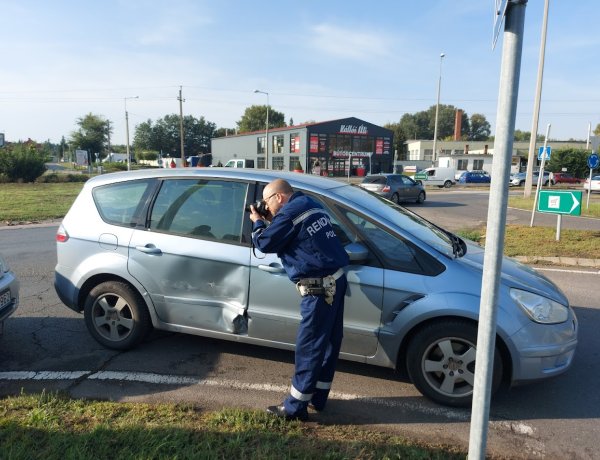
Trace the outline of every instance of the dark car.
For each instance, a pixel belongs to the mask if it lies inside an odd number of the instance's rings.
[[[458,183],[491,183],[491,177],[488,173],[480,171],[466,171],[461,174]]]
[[[555,172],[557,173],[553,173],[553,178],[552,183],[555,184],[563,183],[572,184],[578,184],[582,182],[582,180],[575,177],[572,174],[563,172]]]
[[[391,200],[396,203],[404,201],[415,201],[420,204],[424,202],[426,198],[426,193],[423,186],[415,181],[411,178],[405,175],[399,174],[379,174],[375,175],[370,175],[365,177],[360,185],[363,188]]]

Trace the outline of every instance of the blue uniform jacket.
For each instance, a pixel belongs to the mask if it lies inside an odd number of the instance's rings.
[[[256,221],[253,226],[252,239],[255,246],[264,253],[276,253],[281,260],[289,278],[296,283],[300,278],[315,277],[323,277],[332,274],[349,263],[348,256],[339,240],[335,234],[328,215],[319,203],[300,192],[295,192],[273,218],[268,228],[263,220]]]

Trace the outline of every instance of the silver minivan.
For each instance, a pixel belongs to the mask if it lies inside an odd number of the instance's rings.
[[[394,203],[351,184],[317,176],[275,171],[223,168],[188,168],[124,172],[99,176],[87,182],[57,231],[56,292],[68,307],[83,314],[91,336],[108,348],[126,349],[139,345],[153,328],[292,350],[300,318],[298,293],[286,275],[281,262],[275,254],[263,254],[252,246],[246,205],[262,197],[262,188],[274,178],[285,178],[295,188],[317,199],[325,208],[352,261],[345,269],[349,284],[345,305],[342,358],[406,371],[417,388],[427,397],[446,405],[469,405],[472,397],[477,330],[484,251],[480,246],[462,239]],[[558,375],[570,367],[577,343],[577,320],[564,294],[548,279],[518,262],[504,258],[499,296],[493,385],[521,383]]]

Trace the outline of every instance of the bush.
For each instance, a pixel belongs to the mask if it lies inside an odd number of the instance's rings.
[[[39,177],[36,181],[38,183],[65,183],[82,182],[86,182],[91,176],[84,174],[68,174],[60,173],[62,174],[52,173],[49,174],[45,174]]]
[[[0,150],[0,176],[2,176],[9,182],[33,182],[43,174],[46,170],[45,161],[46,163],[46,154],[39,151],[34,144],[28,143],[18,143]]]

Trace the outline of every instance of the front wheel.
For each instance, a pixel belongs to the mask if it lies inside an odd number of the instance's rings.
[[[151,328],[151,321],[150,316],[141,296],[127,284],[115,281],[108,281],[98,285],[91,290],[87,297],[84,308],[84,316],[86,325],[93,338],[104,346],[112,349],[125,350],[135,347],[144,339]]]
[[[463,321],[455,320],[431,324],[425,327],[414,336],[407,349],[407,369],[412,382],[423,395],[441,404],[451,406],[470,406],[472,399],[474,381],[477,329],[475,325]],[[499,351],[496,346],[495,350],[492,386],[492,394],[497,391],[502,380],[503,364]]]

